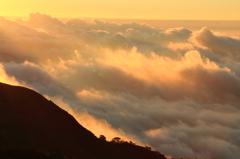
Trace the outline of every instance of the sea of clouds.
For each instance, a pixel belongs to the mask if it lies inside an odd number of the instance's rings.
[[[197,31],[192,31],[186,28],[173,28],[167,29],[155,28],[147,25],[134,22],[120,24],[106,21],[94,20],[90,23],[80,19],[70,19],[65,22],[45,14],[31,13],[27,19],[10,20],[0,17],[0,81],[12,84],[25,86],[34,89],[66,110],[71,114],[85,127],[91,131],[97,136],[104,135],[110,140],[117,136],[125,140],[130,140],[139,144],[148,145],[166,155],[175,157],[238,159],[240,154],[240,38],[214,32],[205,27]]]

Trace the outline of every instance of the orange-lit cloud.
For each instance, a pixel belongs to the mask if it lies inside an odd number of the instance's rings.
[[[110,139],[117,136],[143,144],[149,145],[167,155],[175,157],[238,159],[239,155],[240,96],[239,38],[215,33],[207,28],[196,31],[184,28],[161,29],[134,22],[118,23],[96,20],[90,23],[80,19],[70,19],[64,22],[45,14],[32,13],[27,20],[20,19],[13,21],[2,18],[0,20],[0,63],[1,81],[9,83],[25,85],[34,89],[43,94],[74,116],[84,126],[97,136],[101,134]]]
[[[65,110],[72,115],[73,115],[76,120],[84,127],[90,129],[98,138],[100,135],[104,135],[106,136],[108,141],[112,141],[110,140],[117,136],[123,139],[123,140],[136,142],[139,144],[141,144],[141,142],[135,137],[125,133],[119,128],[120,129],[116,129],[109,124],[106,120],[99,118],[97,118],[89,114],[85,111],[81,111],[75,110],[72,108],[67,104],[62,101],[62,97],[60,96],[56,96],[51,98],[52,101],[63,109]],[[91,95],[87,97],[85,98],[92,98]]]
[[[6,73],[2,64],[0,64],[0,71],[1,77],[0,78],[0,82],[13,85],[19,85],[21,84],[17,82],[15,78],[10,76],[7,74]]]
[[[239,56],[240,42],[240,38],[232,38],[225,35],[219,36],[214,35],[208,28],[202,28],[199,32],[195,33],[194,38],[199,44],[203,46],[208,48],[213,51],[213,52],[222,54]]]

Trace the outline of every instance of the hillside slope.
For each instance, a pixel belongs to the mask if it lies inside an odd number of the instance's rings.
[[[27,149],[40,150],[48,154],[58,149],[68,158],[100,159],[126,159],[130,158],[149,159],[164,159],[165,157],[159,153],[154,152],[142,147],[125,143],[115,143],[103,141],[97,138],[89,131],[83,127],[70,115],[52,102],[46,99],[41,95],[34,91],[23,87],[6,85],[7,84],[0,83],[0,150],[3,151],[11,149]]]

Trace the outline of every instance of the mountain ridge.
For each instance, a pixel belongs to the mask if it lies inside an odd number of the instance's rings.
[[[38,93],[33,90],[19,86],[13,86],[1,83],[0,84],[0,151],[6,151],[12,149],[22,149],[20,150],[28,149],[39,150],[49,154],[57,149],[68,158],[100,159],[106,158],[111,159],[126,159],[130,158],[143,159],[165,159],[165,156],[155,151],[152,151],[146,148],[125,142],[118,143],[101,140],[94,136],[94,134],[79,124],[74,117],[64,110],[59,107],[51,101],[48,100]]]

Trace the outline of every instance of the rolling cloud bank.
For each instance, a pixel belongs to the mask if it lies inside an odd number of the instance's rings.
[[[12,21],[0,16],[0,81],[7,83],[29,87],[44,95],[69,112],[85,127],[97,135],[104,134],[109,141],[116,136],[142,144],[150,146],[164,154],[174,157],[237,159],[240,155],[240,37],[232,37],[204,28],[198,31],[192,31],[186,28],[161,29],[133,22],[119,24],[96,20],[90,23],[80,19],[70,19],[64,22],[45,14],[31,13],[27,20],[19,19]]]

